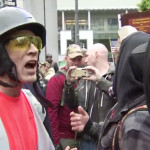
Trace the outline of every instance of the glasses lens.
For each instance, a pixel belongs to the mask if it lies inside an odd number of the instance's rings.
[[[30,43],[29,39],[25,36],[24,37],[20,37],[14,38],[13,39],[9,41],[9,47],[13,49],[28,49],[28,48],[30,44]]]
[[[28,49],[31,43],[34,44],[35,47],[39,50],[43,49],[42,48],[42,41],[40,37],[36,36],[30,37],[32,36],[22,36],[14,38],[9,41],[9,47],[13,49],[26,50]]]
[[[42,41],[40,37],[36,36],[33,36],[35,37],[32,37],[31,43],[33,43],[35,47],[39,50],[43,49],[42,48]]]

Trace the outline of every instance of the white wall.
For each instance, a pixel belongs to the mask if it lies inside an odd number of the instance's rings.
[[[46,23],[45,21],[47,33],[47,40],[46,49],[47,53],[53,54],[52,55],[54,60],[57,61],[58,61],[58,30],[57,15],[57,0],[45,0],[46,17]]]
[[[71,31],[61,31],[60,34],[60,43],[61,55],[65,55],[66,54],[67,46],[67,40],[71,40]]]
[[[61,44],[60,42],[61,55],[65,55],[67,48],[67,40],[71,40],[71,31],[60,31],[60,40]],[[80,39],[85,40],[87,40],[87,48],[89,48],[92,44],[93,46],[93,31],[79,31],[79,39],[82,40]]]
[[[85,10],[90,9],[88,10],[95,9],[103,9],[101,10],[108,9],[129,9],[127,8],[132,9],[133,7],[133,9],[137,8],[137,4],[141,2],[141,0],[78,0],[78,8],[81,9],[87,9]],[[58,10],[74,10],[75,8],[75,0],[57,0],[58,6]]]
[[[79,39],[82,40],[80,39],[85,40],[87,40],[87,50],[92,44],[93,46],[93,31],[79,31]]]
[[[23,0],[16,0],[17,4],[17,7],[19,7],[23,8]]]

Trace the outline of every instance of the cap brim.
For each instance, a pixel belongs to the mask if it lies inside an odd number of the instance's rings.
[[[69,54],[67,55],[71,58],[74,58],[79,56],[83,56],[83,54],[79,53],[72,53],[74,54]]]

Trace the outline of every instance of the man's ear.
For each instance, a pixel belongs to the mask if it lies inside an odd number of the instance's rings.
[[[96,60],[98,57],[98,52],[96,50],[95,55]]]

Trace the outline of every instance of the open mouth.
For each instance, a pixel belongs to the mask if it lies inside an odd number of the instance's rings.
[[[26,63],[25,66],[26,69],[34,69],[37,65],[37,61],[30,61]]]

